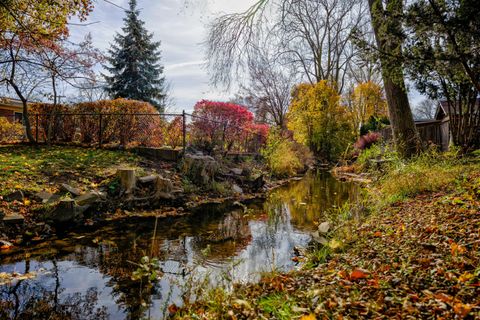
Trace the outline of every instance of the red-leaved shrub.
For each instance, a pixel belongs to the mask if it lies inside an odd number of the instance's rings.
[[[379,133],[374,132],[370,132],[358,138],[359,139],[355,142],[354,147],[357,150],[363,150],[368,148],[380,140],[381,136]]]
[[[253,147],[253,142],[257,141],[261,144],[265,143],[268,132],[268,126],[254,123],[254,115],[243,106],[232,103],[218,102],[203,100],[195,104],[191,128],[191,136],[192,142],[196,145],[206,149],[212,149],[217,146],[228,151],[235,149],[246,151]]]
[[[115,99],[81,103],[70,106],[46,104],[35,104],[31,106],[32,122],[35,132],[38,122],[38,129],[39,139],[46,141],[49,134],[53,141],[71,142],[75,141],[86,144],[98,144],[100,139],[105,144],[160,146],[164,145],[163,132],[165,122],[154,107],[148,103],[139,101],[123,99]]]

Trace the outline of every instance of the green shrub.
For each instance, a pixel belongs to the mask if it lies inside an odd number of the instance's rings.
[[[378,169],[384,169],[384,171],[393,164],[401,162],[399,156],[392,145],[386,145],[374,144],[366,149],[361,151],[356,161],[356,168],[360,171],[364,172],[369,171],[378,171]],[[382,165],[373,165],[374,160],[383,160],[386,162]]]
[[[304,169],[308,162],[313,161],[313,157],[306,147],[302,146],[281,134],[279,130],[272,129],[269,133],[266,146],[262,151],[262,155],[264,156],[272,174],[278,177],[286,177],[295,175]]]

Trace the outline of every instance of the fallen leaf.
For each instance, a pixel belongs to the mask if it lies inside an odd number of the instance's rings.
[[[315,320],[317,319],[315,315],[316,314],[311,314],[307,315],[303,315],[300,319],[301,320]]]
[[[365,271],[361,269],[355,269],[350,275],[350,280],[355,280],[364,279],[368,277],[368,272]]]
[[[473,306],[469,304],[465,304],[458,302],[460,303],[456,303],[453,307],[454,312],[461,318],[465,318],[470,312]]]
[[[168,308],[169,313],[171,314],[175,314],[179,309],[175,304],[171,304]]]

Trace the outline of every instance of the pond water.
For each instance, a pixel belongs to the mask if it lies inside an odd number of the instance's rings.
[[[228,288],[232,282],[258,281],[261,273],[276,270],[287,271],[298,267],[292,259],[295,247],[305,247],[311,239],[310,232],[316,229],[314,222],[321,221],[323,212],[354,198],[357,192],[355,184],[338,182],[327,172],[308,173],[304,178],[271,192],[265,201],[253,203],[247,209],[215,206],[187,217],[156,220],[150,219],[110,226],[91,234],[67,234],[63,240],[58,240],[19,257],[0,257],[0,272],[38,272],[35,278],[17,281],[8,285],[0,286],[0,319],[34,319],[43,314],[58,317],[43,317],[51,319],[162,319],[168,312],[167,307],[172,304],[182,306],[183,300],[195,297],[193,288],[220,285]],[[163,275],[151,285],[131,279],[132,274],[137,268],[136,264],[146,255],[160,259]]]

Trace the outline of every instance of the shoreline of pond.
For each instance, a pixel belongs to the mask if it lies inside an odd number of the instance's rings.
[[[116,224],[121,225],[136,221],[145,221],[155,219],[162,220],[180,218],[188,216],[201,214],[201,211],[205,208],[215,206],[220,206],[225,210],[232,209],[236,207],[244,208],[250,203],[263,200],[267,197],[269,193],[276,189],[287,185],[292,182],[300,180],[304,178],[308,171],[303,174],[279,180],[270,181],[266,183],[263,192],[239,194],[235,196],[215,198],[213,197],[208,197],[202,201],[186,207],[177,207],[163,206],[157,209],[145,210],[116,210],[114,214],[108,215],[105,213],[97,217],[97,219],[90,224],[76,225],[48,235],[44,234],[42,239],[34,240],[27,243],[23,242],[12,246],[4,247],[0,251],[0,257],[5,257],[20,254],[34,248],[40,248],[51,242],[58,240],[58,237],[69,233],[75,231],[78,235],[95,232],[109,225]],[[23,234],[28,230],[31,225],[25,224],[16,234]]]

